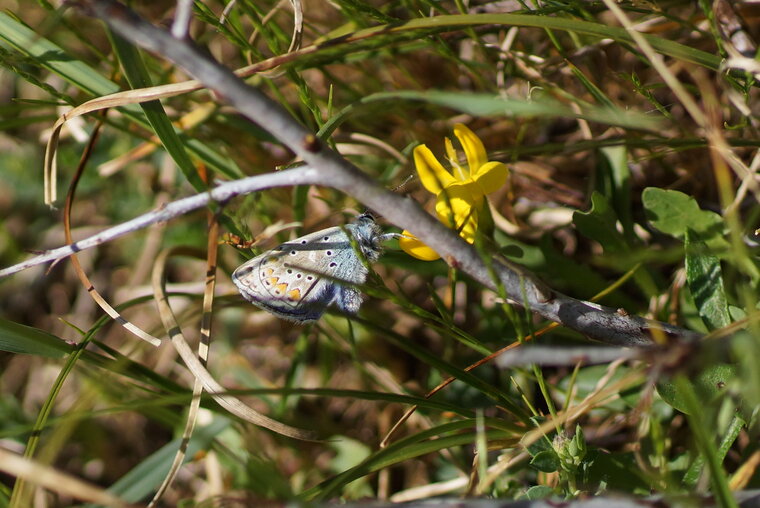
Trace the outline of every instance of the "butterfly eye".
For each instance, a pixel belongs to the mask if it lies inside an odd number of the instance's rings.
[[[330,238],[329,236],[325,236],[324,238],[323,236],[323,241],[327,242],[327,240],[328,242]]]

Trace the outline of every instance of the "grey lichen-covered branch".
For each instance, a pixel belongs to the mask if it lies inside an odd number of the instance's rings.
[[[476,248],[467,243],[410,199],[382,188],[360,170],[324,144],[294,119],[285,109],[239,78],[189,41],[176,39],[168,32],[145,21],[124,6],[112,0],[81,0],[75,3],[92,15],[101,19],[123,38],[172,62],[182,68],[242,114],[269,132],[304,161],[308,167],[290,181],[291,185],[309,184],[327,186],[340,190],[378,212],[390,222],[411,232],[436,251],[449,263],[490,289],[503,292],[513,302],[526,307],[546,319],[557,322],[598,341],[617,346],[644,346],[652,344],[654,337],[685,340],[697,340],[701,335],[681,328],[631,315],[623,311],[571,298],[551,290],[533,276],[500,256],[485,260]],[[204,206],[210,199],[224,201],[241,192],[226,193],[222,196],[214,195],[219,188],[209,193],[176,202],[185,204],[170,210],[176,214]],[[69,255],[73,252],[99,244],[85,240],[78,243],[75,249],[62,248],[24,263],[25,267]],[[169,218],[170,204],[166,209],[143,216],[130,222],[140,221],[140,227]],[[287,184],[287,171],[252,178],[267,179],[258,188]],[[0,276],[17,271],[12,268],[0,271]],[[111,229],[124,234],[123,224]]]
[[[306,166],[297,168],[226,182],[209,191],[175,201],[155,210],[81,240],[44,253],[12,266],[0,270],[0,278],[5,277],[34,266],[64,258],[83,250],[98,246],[127,234],[155,224],[167,221],[206,206],[212,202],[225,203],[234,197],[265,189],[285,186],[304,185],[325,185],[324,179],[315,169]]]

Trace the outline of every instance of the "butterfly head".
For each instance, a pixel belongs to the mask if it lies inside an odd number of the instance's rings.
[[[363,255],[369,262],[373,262],[377,261],[382,253],[382,243],[384,240],[380,226],[376,223],[373,215],[369,212],[365,212],[359,215],[351,226],[350,230],[352,235],[355,239]]]

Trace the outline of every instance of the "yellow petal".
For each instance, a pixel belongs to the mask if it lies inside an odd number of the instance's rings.
[[[430,192],[437,195],[446,186],[456,182],[456,179],[448,172],[444,168],[435,157],[430,149],[424,145],[418,145],[414,150],[414,156],[415,166],[423,186]]]
[[[466,208],[481,206],[483,201],[483,194],[481,188],[473,181],[459,182],[449,185],[437,195],[436,206],[436,211],[441,219],[450,209],[457,210],[466,210]]]
[[[451,166],[450,172],[456,180],[463,182],[469,179],[469,170],[465,168],[462,168],[458,161],[458,155],[450,139],[447,137],[445,140],[445,148],[447,160]]]
[[[445,146],[446,156],[449,161],[458,161],[458,155],[452,143],[450,138],[446,137],[444,141],[445,141]]]
[[[466,210],[461,210],[459,214],[456,217],[457,221],[455,229],[459,235],[469,243],[474,243],[475,235],[479,227],[479,216],[476,208],[470,208]]]
[[[438,195],[436,203],[436,211],[440,221],[456,231],[471,244],[474,240],[475,233],[478,227],[479,211],[485,204],[485,199],[479,192],[479,188],[473,181],[465,184],[452,185]]]
[[[467,159],[470,172],[470,176],[474,176],[480,167],[488,161],[486,151],[482,142],[469,128],[462,124],[458,123],[454,127],[454,133],[461,143]]]
[[[423,243],[408,231],[404,230],[401,237],[399,239],[399,245],[401,249],[411,256],[424,261],[432,261],[440,258],[440,256],[432,249]]]
[[[476,213],[473,208],[473,215],[470,216],[464,224],[459,224],[458,226],[459,236],[469,243],[472,244],[475,240],[475,236],[478,229],[478,221]]]
[[[484,194],[488,194],[497,190],[504,186],[507,180],[509,172],[507,167],[504,163],[493,161],[489,161],[480,167],[474,174],[474,179]]]

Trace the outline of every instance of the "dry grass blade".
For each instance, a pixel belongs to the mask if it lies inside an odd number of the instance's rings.
[[[156,347],[160,345],[161,341],[126,319],[103,298],[96,289],[83,269],[76,254],[72,254],[71,259],[72,265],[78,277],[92,298],[105,312],[126,329],[138,337]],[[71,211],[77,186],[93,148],[98,138],[102,122],[98,122],[89,141],[82,155],[76,172],[72,180],[67,195],[63,214],[65,239],[68,244],[74,243],[71,233]]]
[[[294,12],[293,21],[293,32],[288,50],[282,55],[278,55],[279,58],[298,51],[301,47],[303,34],[303,6],[301,0],[281,0],[276,7],[267,13],[262,20],[262,25],[264,25],[279,12],[286,3],[290,2]],[[270,79],[274,79],[282,75],[285,72],[275,67],[267,71],[261,71],[263,75]],[[260,33],[258,29],[253,31],[248,40],[249,45],[253,45]],[[251,55],[249,55],[248,60],[251,64]]]
[[[37,462],[0,448],[0,471],[39,486],[72,498],[116,508],[132,506],[99,487]]]
[[[254,424],[268,429],[279,434],[301,440],[316,440],[313,432],[289,426],[268,417],[254,410],[235,397],[229,395],[225,395],[226,389],[217,382],[191,349],[183,334],[169,303],[165,288],[165,271],[168,258],[173,255],[186,255],[197,256],[195,250],[180,247],[163,251],[157,258],[152,275],[152,280],[157,304],[161,318],[175,348],[195,377],[201,381],[204,387],[217,402],[235,416]]]
[[[46,146],[44,164],[44,172],[45,204],[50,205],[57,199],[55,183],[57,179],[57,153],[61,129],[66,122],[74,118],[96,111],[133,104],[141,103],[191,92],[202,88],[199,82],[192,80],[185,82],[142,89],[124,91],[90,100],[74,108],[60,116],[54,124]]]
[[[730,482],[731,489],[735,491],[746,488],[760,465],[760,450],[757,450],[752,453],[732,476]]]
[[[262,25],[266,24],[270,19],[274,17],[283,5],[289,2],[291,3],[294,13],[293,22],[293,32],[289,47],[286,53],[290,53],[301,48],[301,45],[303,33],[303,6],[301,0],[282,0],[277,6],[266,14],[262,20]],[[259,30],[255,30],[251,35],[249,39],[249,44],[253,44],[259,34]]]
[[[161,142],[158,136],[152,136],[149,140],[98,166],[98,173],[104,177],[110,176],[116,173],[129,164],[147,157],[155,151],[160,146]],[[217,109],[217,105],[212,102],[208,102],[197,107],[192,111],[182,116],[176,123],[179,128],[183,131],[194,128],[209,118]]]
[[[696,124],[700,126],[710,143],[712,158],[720,157],[720,161],[713,161],[720,164],[727,164],[732,168],[739,178],[744,178],[751,174],[746,165],[730,146],[723,134],[720,124],[703,110],[681,82],[665,64],[663,56],[655,51],[649,42],[636,29],[621,8],[613,0],[603,0],[605,4],[630,34],[639,48],[650,61],[652,65],[684,107]],[[695,74],[695,82],[699,84],[700,90],[705,98],[706,108],[710,108],[709,100],[715,96],[712,92],[705,94],[709,81],[702,76],[701,69],[696,69]],[[760,186],[753,180],[747,180],[756,196],[760,199]]]
[[[207,272],[204,294],[200,335],[201,339],[198,348],[198,357],[204,366],[207,364],[210,344],[212,314],[217,262],[219,226],[215,216],[209,212],[209,229],[207,249]],[[197,420],[203,388],[203,384],[198,377],[195,377],[191,403],[187,414],[185,427],[183,431],[181,444],[175,456],[169,471],[148,506],[151,507],[156,505],[175,478],[184,460],[191,437]]]
[[[67,121],[86,114],[101,110],[148,102],[155,100],[166,99],[193,92],[205,88],[199,81],[194,79],[176,83],[123,91],[92,99],[66,112],[57,119],[51,130],[50,136],[46,145],[43,169],[44,179],[44,203],[51,206],[57,199],[56,187],[55,183],[57,179],[57,154],[61,130]],[[295,2],[294,6],[296,14],[293,39],[290,53],[250,65],[234,71],[236,75],[242,78],[275,68],[280,64],[290,61],[301,54],[298,48],[300,44],[300,35],[302,31],[302,13],[298,6],[299,2]],[[316,50],[316,46],[311,46],[305,54],[311,53]],[[197,114],[192,112],[188,116]]]

